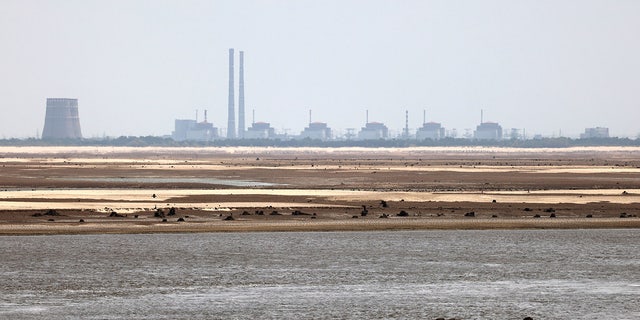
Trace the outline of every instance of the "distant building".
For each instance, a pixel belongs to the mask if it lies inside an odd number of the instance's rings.
[[[305,138],[321,140],[327,140],[331,139],[331,134],[332,136],[331,130],[326,123],[318,122],[313,122],[300,133],[300,138],[305,139]]]
[[[428,139],[437,140],[441,139],[445,137],[445,128],[442,127],[440,123],[434,122],[427,122],[429,123],[424,123],[422,127],[417,130],[416,135],[416,140],[423,140]]]
[[[582,139],[597,138],[609,138],[609,129],[604,127],[597,127],[593,128],[586,128],[584,133],[580,134],[580,138]]]
[[[474,133],[474,138],[478,140],[502,140],[502,127],[498,123],[490,122],[484,122],[476,127],[476,131]]]
[[[370,122],[366,123],[365,127],[361,128],[360,132],[358,134],[358,138],[361,140],[371,140],[386,139],[388,136],[388,129],[383,123],[377,122]]]
[[[60,98],[47,98],[46,105],[46,111],[44,128],[42,134],[42,139],[81,139],[82,137],[80,126],[78,108],[78,99]]]
[[[175,129],[172,133],[172,138],[177,141],[210,141],[219,138],[218,132],[218,128],[214,127],[212,123],[206,122],[207,121],[198,123],[196,120],[182,119],[175,119]]]
[[[245,139],[270,139],[275,138],[275,129],[270,126],[270,123],[262,122],[254,122],[252,126],[247,129],[244,134]]]

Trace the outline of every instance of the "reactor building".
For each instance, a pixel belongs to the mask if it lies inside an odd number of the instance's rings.
[[[46,107],[45,123],[42,134],[42,139],[81,139],[82,137],[79,118],[78,107],[78,99],[62,98],[47,98]]]
[[[594,128],[586,128],[584,133],[580,133],[580,139],[601,138],[609,138],[609,128],[605,127],[596,127]]]
[[[474,134],[474,138],[478,140],[502,140],[502,127],[498,123],[492,122],[484,122],[476,127]]]
[[[207,112],[205,109],[205,117],[203,122],[198,122],[196,112],[196,120],[186,119],[175,119],[175,129],[172,133],[172,139],[176,141],[210,141],[219,139],[218,128],[213,126],[213,124],[207,121]]]
[[[440,123],[434,122],[427,122],[422,124],[424,125],[416,131],[416,140],[423,140],[427,139],[436,140],[443,139],[445,136],[445,129]]]

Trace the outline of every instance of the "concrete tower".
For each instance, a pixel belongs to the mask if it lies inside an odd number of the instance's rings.
[[[78,99],[58,98],[47,98],[45,122],[42,134],[42,139],[81,139],[82,137],[80,126],[78,110]]]
[[[409,122],[408,110],[406,110],[405,113],[405,127],[403,131],[403,137],[406,139],[410,138],[409,137],[409,126],[408,122]]]
[[[234,92],[234,50],[232,47],[229,51],[229,85],[228,108],[228,114],[227,139],[235,139],[236,137],[235,121]]]
[[[244,133],[246,129],[245,124],[245,114],[244,91],[244,52],[240,50],[239,55],[239,101],[238,124],[238,138],[244,138]]]

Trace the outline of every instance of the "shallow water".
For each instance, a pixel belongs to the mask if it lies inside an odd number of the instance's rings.
[[[165,183],[169,184],[174,183],[191,183],[215,185],[224,185],[238,187],[254,187],[275,186],[279,184],[272,183],[253,181],[230,179],[204,178],[186,177],[118,177],[114,178],[108,177],[79,177],[73,178],[63,177],[65,178],[57,178],[61,180],[74,181],[108,182],[127,183]]]
[[[233,233],[0,237],[0,319],[308,319],[429,319],[439,317],[455,317],[465,319],[521,319],[528,315],[538,319],[636,319],[640,317],[640,304],[636,303],[640,292],[640,247],[637,230],[516,230],[508,231],[339,232],[335,233]]]

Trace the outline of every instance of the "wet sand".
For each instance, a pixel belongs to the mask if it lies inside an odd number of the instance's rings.
[[[511,149],[507,148],[426,148],[384,149],[342,148],[334,149],[302,148],[218,148],[0,147],[0,234],[10,235],[45,234],[198,232],[469,229],[558,228],[639,228],[640,221],[640,148]],[[176,214],[168,215],[172,207]]]

